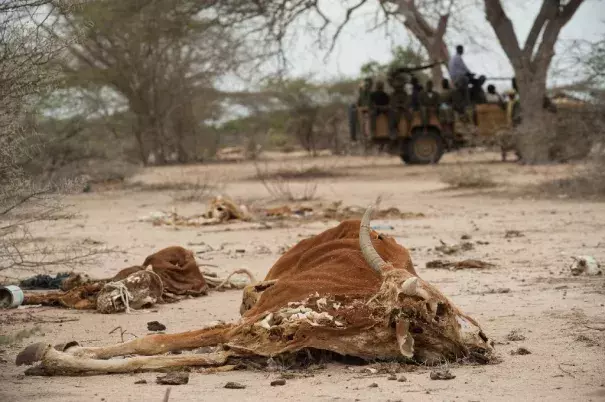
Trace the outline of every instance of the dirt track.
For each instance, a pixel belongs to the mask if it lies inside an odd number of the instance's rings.
[[[213,374],[191,373],[189,384],[172,387],[171,400],[331,400],[354,401],[421,400],[506,401],[605,400],[605,278],[571,277],[568,268],[572,255],[592,255],[603,265],[605,258],[605,204],[533,197],[523,186],[563,174],[569,167],[528,167],[498,163],[498,156],[483,154],[464,158],[489,169],[501,186],[482,190],[452,190],[438,180],[440,170],[455,169],[460,156],[447,155],[437,167],[408,167],[393,158],[321,158],[309,163],[341,174],[336,178],[315,179],[321,201],[343,200],[344,204],[364,206],[382,194],[382,205],[422,214],[426,217],[386,222],[395,229],[382,231],[409,249],[420,276],[437,286],[467,313],[478,320],[487,334],[494,339],[503,362],[487,366],[451,366],[456,378],[448,381],[430,381],[427,367],[405,374],[406,382],[389,381],[386,374],[362,374],[360,366],[353,369],[335,363],[314,372],[312,377],[289,379],[284,387],[272,387],[268,384],[280,374],[239,371]],[[154,227],[136,217],[175,206],[180,214],[203,213],[204,202],[174,202],[175,191],[118,190],[75,195],[69,199],[80,215],[74,219],[46,222],[33,229],[38,236],[62,241],[92,239],[127,252],[104,259],[102,264],[88,269],[91,276],[106,277],[127,266],[141,263],[146,256],[165,246],[180,245],[199,251],[210,245],[214,251],[198,254],[198,262],[219,266],[209,269],[221,275],[245,266],[262,279],[283,248],[333,225],[337,222],[289,223],[266,230],[256,230],[256,223],[190,228]],[[162,400],[166,386],[155,384],[156,373],[86,377],[24,377],[23,368],[13,366],[14,357],[22,347],[37,341],[60,342],[76,340],[85,345],[101,345],[120,341],[119,334],[107,334],[118,325],[139,337],[147,333],[146,322],[156,320],[166,325],[169,332],[195,329],[214,320],[237,320],[241,292],[226,291],[155,308],[151,312],[129,315],[104,315],[45,308],[0,312],[0,335],[11,334],[35,324],[25,311],[40,321],[66,321],[38,323],[45,335],[35,335],[10,346],[0,345],[0,400],[5,401],[144,401]],[[252,164],[236,164],[148,169],[132,180],[155,185],[175,181],[195,182],[208,174],[228,181],[222,192],[253,206],[268,202],[267,192],[258,181],[250,180],[255,171]],[[451,271],[425,268],[426,262],[439,258],[458,260],[472,257],[496,264],[492,269]],[[444,257],[434,251],[441,241],[458,243],[463,235],[469,235],[475,249]],[[222,388],[230,380],[246,385],[246,390],[231,390]],[[524,341],[507,341],[507,334],[515,330],[526,337]],[[520,345],[532,351],[530,355],[510,355]],[[518,230],[523,237],[504,237],[507,230]],[[260,253],[255,246],[268,246],[270,254]],[[142,377],[149,384],[134,385]],[[283,167],[282,162],[275,162],[272,167]]]

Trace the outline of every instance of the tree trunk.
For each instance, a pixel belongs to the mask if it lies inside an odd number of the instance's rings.
[[[537,72],[533,73],[527,69],[516,69],[515,74],[518,84],[522,120],[518,130],[519,134],[517,141],[518,147],[524,162],[532,164],[545,163],[550,160],[549,152],[555,136],[555,125],[554,127],[552,116],[548,116],[548,112],[544,109],[543,104],[546,93],[546,72]]]
[[[554,144],[556,123],[552,116],[547,116],[544,107],[547,73],[553,57],[555,53],[554,48],[560,32],[576,12],[584,0],[570,0],[563,6],[560,1],[550,0],[543,0],[541,8],[533,23],[525,43],[522,49],[516,35],[512,22],[505,12],[500,0],[484,0],[486,17],[493,29],[515,72],[520,102],[522,118],[517,144],[520,149],[523,160],[528,163],[543,163],[551,160],[550,150]]]

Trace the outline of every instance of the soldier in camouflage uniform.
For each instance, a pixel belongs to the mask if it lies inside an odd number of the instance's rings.
[[[419,98],[420,108],[423,124],[426,125],[429,123],[430,116],[436,114],[437,110],[439,106],[439,94],[433,91],[433,82],[429,79],[426,84],[426,89],[419,93]]]
[[[402,117],[409,121],[411,120],[411,116],[409,115],[410,99],[405,89],[406,81],[404,75],[391,72],[389,75],[389,83],[393,89],[391,96],[391,110],[389,122],[389,134],[391,139],[396,139],[398,134],[398,128],[399,122]]]
[[[357,104],[358,107],[369,107],[371,102],[370,97],[373,88],[373,78],[367,77],[364,81],[364,86],[360,90],[358,99]]]

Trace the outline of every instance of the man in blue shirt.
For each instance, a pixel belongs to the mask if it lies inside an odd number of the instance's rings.
[[[458,89],[463,93],[466,106],[470,105],[470,94],[468,88],[472,74],[466,65],[462,58],[464,51],[463,45],[458,45],[456,48],[456,54],[449,60],[449,73],[452,81],[457,89]]]

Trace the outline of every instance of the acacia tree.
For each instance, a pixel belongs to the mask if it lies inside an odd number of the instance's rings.
[[[549,148],[554,130],[548,127],[547,123],[553,119],[546,118],[543,106],[543,101],[546,95],[546,86],[548,71],[555,53],[554,48],[562,29],[571,19],[584,0],[569,0],[565,3],[560,0],[544,0],[523,47],[520,44],[511,21],[507,15],[500,0],[484,0],[486,17],[494,31],[513,68],[518,88],[523,119],[522,126],[527,134],[523,136],[525,143],[522,147],[523,159],[529,163],[541,163],[549,160]]]
[[[247,53],[233,37],[228,25],[211,13],[213,2],[158,0],[144,0],[133,2],[118,0],[100,0],[86,3],[75,9],[67,11],[61,7],[62,0],[53,0],[55,20],[49,19],[44,27],[58,38],[80,37],[68,47],[68,58],[60,64],[66,76],[66,87],[95,91],[101,88],[110,88],[126,100],[129,111],[135,116],[132,131],[138,145],[141,161],[145,163],[153,158],[157,164],[165,164],[171,155],[176,155],[180,163],[196,159],[196,145],[204,139],[200,129],[200,122],[216,116],[220,108],[213,90],[216,79],[234,68]]]

